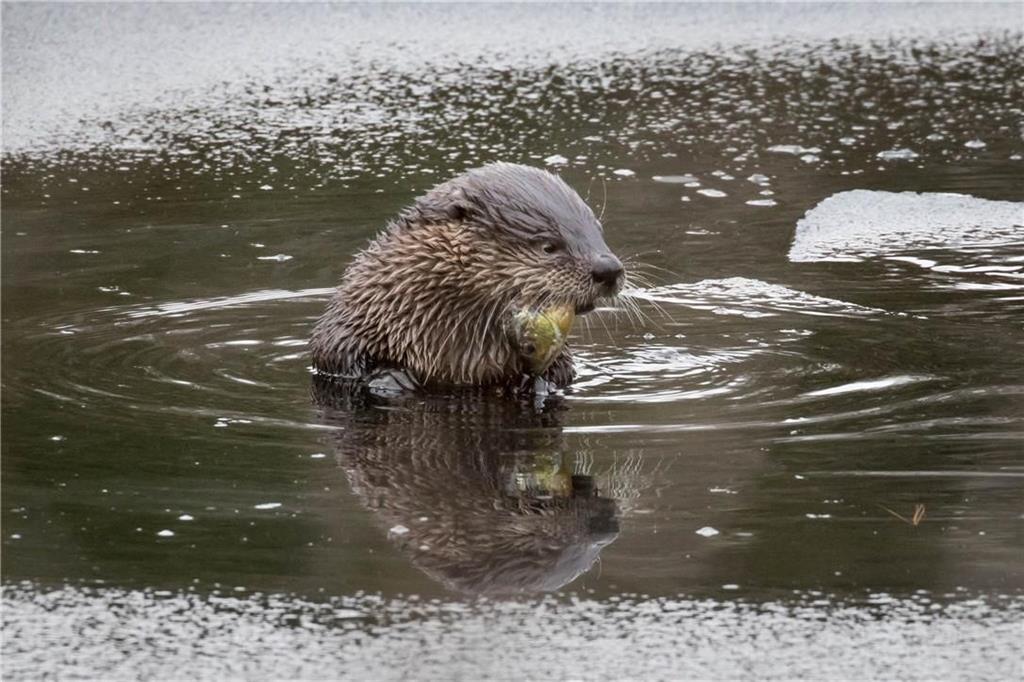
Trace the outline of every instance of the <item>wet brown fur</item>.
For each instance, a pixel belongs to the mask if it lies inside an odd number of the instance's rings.
[[[514,307],[565,304],[586,310],[601,296],[616,293],[594,282],[590,270],[593,256],[609,253],[596,217],[577,194],[558,177],[541,170],[509,164],[494,164],[446,182],[419,199],[352,260],[311,339],[314,365],[319,371],[348,378],[364,378],[383,368],[401,368],[422,384],[487,386],[519,380],[527,368],[507,331],[507,319]],[[568,384],[573,376],[571,353],[564,348],[544,377],[559,387]],[[543,249],[552,243],[560,247],[552,254]]]

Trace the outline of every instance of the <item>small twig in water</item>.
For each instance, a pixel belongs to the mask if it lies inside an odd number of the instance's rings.
[[[916,503],[911,518],[908,518],[889,508],[884,505],[879,504],[878,506],[905,523],[916,527],[926,518],[926,506],[922,503]]]

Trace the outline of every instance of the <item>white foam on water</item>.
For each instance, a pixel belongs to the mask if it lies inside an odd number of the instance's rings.
[[[833,195],[812,208],[797,224],[788,259],[794,262],[820,262],[825,261],[856,262],[875,257],[931,249],[983,249],[1024,244],[1024,202],[994,201],[961,194],[852,190]]]

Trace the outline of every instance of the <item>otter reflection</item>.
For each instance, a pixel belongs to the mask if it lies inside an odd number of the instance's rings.
[[[618,511],[615,501],[601,494],[590,475],[572,472],[576,457],[566,451],[556,410],[539,411],[506,398],[479,396],[470,398],[410,396],[388,400],[344,391],[335,383],[314,379],[314,394],[323,422],[341,427],[330,435],[338,463],[345,471],[352,489],[366,507],[376,513],[383,529],[415,566],[450,589],[463,593],[493,595],[550,591],[563,587],[592,567],[602,548],[614,540],[618,532]]]

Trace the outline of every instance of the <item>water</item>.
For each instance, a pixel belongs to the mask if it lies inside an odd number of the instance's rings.
[[[452,7],[4,6],[3,361],[4,675],[179,676],[396,676],[415,668],[425,676],[692,677],[1010,677],[1019,673],[1024,541],[1024,314],[1024,173],[1019,122],[1023,70],[1017,6],[944,6],[940,17],[914,6],[656,7],[456,8]],[[542,409],[512,401],[420,398],[365,405],[317,397],[304,344],[348,258],[417,193],[463,169],[499,158],[555,168],[603,214],[608,244],[631,263],[643,320],[609,309],[584,318],[574,333],[580,376],[565,398]],[[851,640],[871,648],[872,657],[842,653]]]

